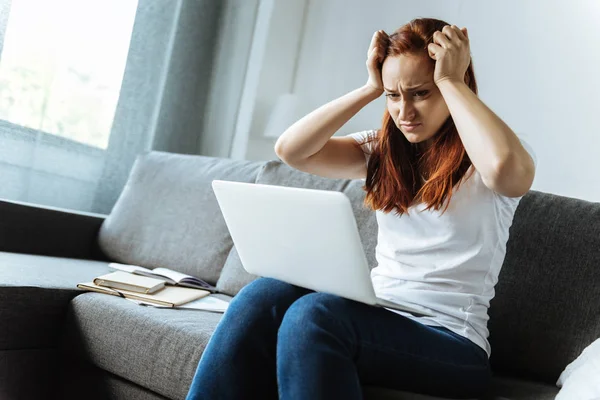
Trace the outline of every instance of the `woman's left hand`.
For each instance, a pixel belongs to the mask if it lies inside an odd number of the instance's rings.
[[[434,81],[436,85],[445,80],[456,80],[460,82],[464,82],[464,76],[470,63],[470,48],[467,30],[464,28],[460,29],[454,25],[445,25],[441,32],[437,30],[433,36],[433,43],[428,44],[428,53],[431,58],[435,60]]]

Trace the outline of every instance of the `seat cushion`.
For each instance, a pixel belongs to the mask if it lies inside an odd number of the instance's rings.
[[[82,359],[115,375],[169,398],[185,398],[201,355],[222,314],[196,310],[163,309],[141,306],[123,298],[97,293],[86,293],[73,299],[69,312],[64,343],[71,356]],[[228,296],[218,295],[221,299],[230,300]]]
[[[37,349],[57,346],[68,304],[71,299],[83,292],[76,287],[77,283],[90,280],[109,271],[106,262],[42,256],[4,252],[0,252],[0,350],[21,349]]]
[[[109,258],[122,263],[139,265],[150,268],[165,267],[196,276],[210,283],[215,284],[233,244],[210,182],[214,179],[253,183],[263,162],[177,154],[154,151],[137,157],[125,186],[110,214],[99,229],[99,246]]]
[[[341,191],[348,197],[351,203],[360,235],[370,268],[376,266],[375,250],[377,238],[377,224],[375,213],[363,205],[365,193],[362,188],[364,180],[336,179],[326,178],[300,171],[290,167],[279,160],[267,161],[257,176],[255,183],[322,190]],[[234,245],[228,256],[216,287],[224,293],[234,295],[245,286],[257,277],[248,273],[244,269]]]

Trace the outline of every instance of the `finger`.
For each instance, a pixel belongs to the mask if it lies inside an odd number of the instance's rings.
[[[378,44],[377,47],[379,54],[384,55],[382,54],[386,54],[388,46],[388,45],[385,41],[381,40]]]
[[[387,47],[385,34],[383,30],[378,30],[380,31],[375,32],[371,44],[372,48],[380,49],[380,52]]]
[[[456,25],[452,25],[452,28],[453,30],[456,34],[459,39],[464,41],[468,39],[461,29],[459,29]]]
[[[458,46],[463,42],[467,41],[460,29],[454,25],[450,26],[451,25],[447,25],[442,29],[442,33],[448,38],[448,42],[457,46]]]
[[[386,46],[387,44],[389,40],[389,36],[382,30],[378,32],[378,34],[377,39],[379,44]]]
[[[437,60],[437,54],[441,51],[443,50],[441,46],[437,44],[433,43],[430,43],[427,47],[428,52],[429,56],[435,60]]]
[[[379,30],[373,33],[372,39],[369,47],[368,54],[370,54],[372,50],[372,49],[376,47],[377,39]]]
[[[379,36],[378,37],[378,52],[380,56],[380,60],[383,61],[383,60],[387,54],[389,43],[390,45],[390,40],[388,35],[382,30]]]
[[[379,49],[376,52],[376,57],[379,64],[383,63],[385,55],[385,52],[383,50]]]
[[[468,41],[469,36],[468,38],[468,32],[466,27],[465,27],[461,29],[461,31],[465,36]]]
[[[453,28],[449,25],[447,25],[443,27],[442,32],[451,42],[454,41],[458,40],[458,37],[456,33]]]
[[[448,48],[451,44],[449,38],[443,33],[439,31],[436,31],[433,36],[433,42],[437,44],[444,48]]]
[[[367,59],[369,63],[370,61],[371,60],[376,59],[378,58],[377,53],[377,48],[373,48],[368,54],[368,55]]]
[[[374,47],[369,53],[368,57],[368,61],[372,62],[375,66],[382,63],[384,57],[382,52],[378,47]]]
[[[375,65],[379,63],[381,63],[382,59],[381,52],[378,48],[374,48],[373,50],[373,54],[372,56],[375,63]]]

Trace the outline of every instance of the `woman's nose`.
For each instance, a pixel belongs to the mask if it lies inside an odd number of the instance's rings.
[[[399,109],[399,120],[408,122],[413,120],[415,115],[415,111],[413,106],[407,102],[403,100],[400,102]]]

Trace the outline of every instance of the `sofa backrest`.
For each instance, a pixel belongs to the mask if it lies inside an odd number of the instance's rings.
[[[212,284],[216,283],[233,244],[211,186],[212,179],[219,179],[253,183],[264,162],[238,161],[229,159],[152,151],[138,156],[133,166],[126,184],[113,209],[100,228],[98,241],[101,248],[110,259],[122,263],[140,265],[148,268],[165,267],[200,277]]]
[[[509,232],[506,257],[495,288],[495,298],[490,302],[489,317],[490,343],[492,347],[491,364],[496,373],[535,379],[554,384],[564,368],[580,354],[583,349],[600,336],[600,204],[532,190],[521,199]]]

